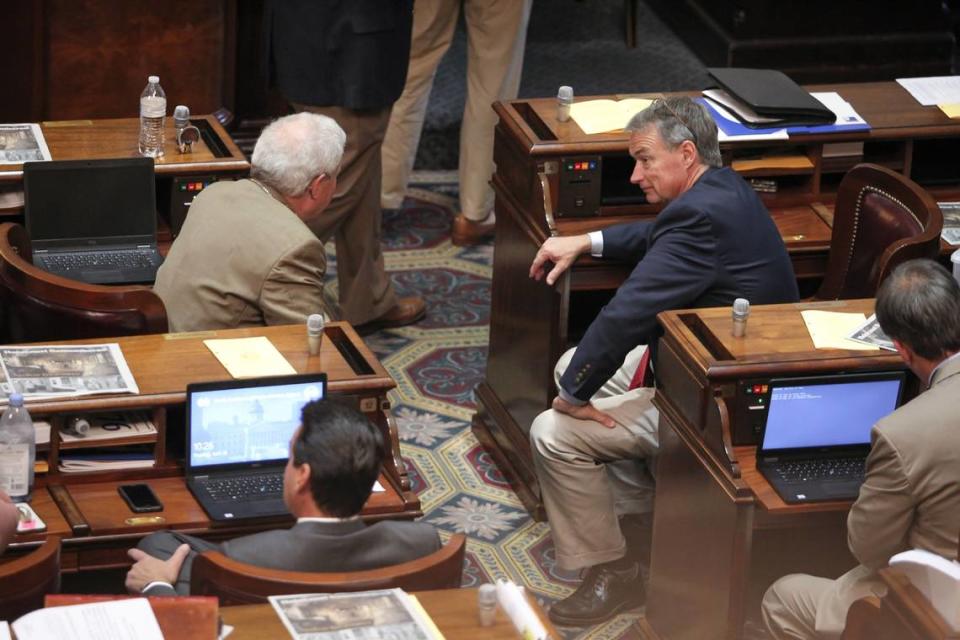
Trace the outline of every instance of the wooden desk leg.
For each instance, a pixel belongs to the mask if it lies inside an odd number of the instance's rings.
[[[651,573],[646,612],[647,622],[661,638],[672,640],[734,639],[741,636],[745,614],[744,606],[752,537],[753,505],[748,501],[737,501],[709,470],[699,455],[661,413],[660,424],[660,452],[657,459],[657,486],[652,546]]]

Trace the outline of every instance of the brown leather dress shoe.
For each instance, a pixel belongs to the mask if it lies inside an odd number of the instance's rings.
[[[462,214],[458,214],[455,218],[452,225],[451,238],[452,244],[459,246],[468,246],[477,244],[485,237],[490,235],[494,232],[495,222],[486,223],[473,221],[466,217]]]
[[[414,296],[400,298],[394,307],[376,319],[355,327],[356,331],[361,335],[366,335],[378,330],[403,326],[417,322],[425,316],[425,303],[422,297]]]

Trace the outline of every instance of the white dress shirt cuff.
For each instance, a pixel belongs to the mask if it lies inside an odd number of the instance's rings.
[[[560,398],[569,403],[575,406],[583,406],[589,403],[573,396],[568,393],[562,388],[558,388],[558,394]]]
[[[588,233],[591,243],[591,251],[590,249],[591,256],[599,258],[603,256],[603,236],[602,231],[594,231]]]
[[[154,581],[147,584],[141,591],[142,594],[146,594],[146,592],[156,585],[163,585],[169,587],[170,589],[174,589],[173,585],[167,582],[163,581]]]

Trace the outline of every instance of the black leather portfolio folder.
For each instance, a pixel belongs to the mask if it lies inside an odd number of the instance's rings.
[[[776,118],[776,122],[768,123],[764,126],[776,125],[781,126],[795,125],[829,124],[835,122],[835,114],[787,76],[780,71],[765,69],[733,68],[708,68],[708,72],[728,94],[750,107],[757,115],[767,118]]]

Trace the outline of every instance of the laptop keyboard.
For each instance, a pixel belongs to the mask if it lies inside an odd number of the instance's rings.
[[[43,259],[47,267],[62,271],[97,269],[128,269],[149,268],[153,266],[153,258],[155,254],[153,250],[119,250],[121,251],[98,252],[87,252],[45,255]]]
[[[209,479],[203,484],[206,490],[212,498],[218,501],[242,501],[254,499],[267,499],[282,498],[283,484],[283,477],[281,473],[271,473],[256,475],[245,475],[226,478]]]
[[[865,467],[865,457],[851,457],[849,458],[830,458],[818,460],[788,461],[780,461],[776,466],[776,471],[785,482],[801,482],[821,480],[846,480],[858,478],[863,476]]]

